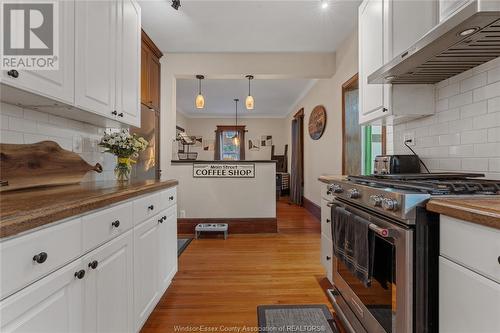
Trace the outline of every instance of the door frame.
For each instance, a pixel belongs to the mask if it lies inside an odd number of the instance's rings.
[[[346,171],[346,133],[345,122],[346,118],[345,99],[345,95],[348,91],[353,90],[359,87],[359,74],[357,73],[352,77],[342,84],[342,174],[344,175]],[[358,107],[359,105],[359,99],[358,101]]]
[[[302,183],[301,184],[303,190],[304,186],[304,121],[305,115],[304,108],[302,108],[294,114],[293,118],[296,119],[302,118],[303,126],[302,126],[300,135],[302,139],[301,142],[301,155],[300,157],[302,166],[301,175],[301,179]]]

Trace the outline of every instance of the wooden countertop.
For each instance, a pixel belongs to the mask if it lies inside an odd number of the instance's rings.
[[[132,182],[124,184],[113,181],[103,182],[91,182],[75,185],[44,187],[5,192],[0,193],[0,238],[8,237],[66,218],[93,210],[137,196],[147,193],[175,186],[179,184],[177,180],[148,180]]]
[[[438,198],[432,199],[428,202],[426,207],[430,211],[467,221],[498,229],[500,229],[500,197],[494,197],[468,198]]]
[[[328,184],[341,180],[345,180],[346,176],[340,175],[323,175],[318,178],[318,180],[321,182]]]

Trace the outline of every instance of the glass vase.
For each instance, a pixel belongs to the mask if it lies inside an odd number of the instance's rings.
[[[130,180],[131,168],[131,161],[130,157],[117,157],[117,163],[114,170],[115,176],[117,180],[121,182],[125,182]]]

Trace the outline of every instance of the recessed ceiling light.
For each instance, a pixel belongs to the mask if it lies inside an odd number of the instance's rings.
[[[324,10],[325,9],[328,7],[328,1],[326,0],[321,0],[321,6]]]
[[[464,30],[459,33],[460,36],[466,36],[470,35],[474,33],[478,30],[480,29],[477,28],[471,28]]]

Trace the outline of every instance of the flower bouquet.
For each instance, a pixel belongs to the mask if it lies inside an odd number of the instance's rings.
[[[122,130],[105,133],[101,139],[99,146],[106,148],[105,152],[111,153],[117,157],[117,164],[114,170],[117,180],[122,181],[126,181],[130,179],[131,168],[131,164],[135,162],[134,158],[138,158],[138,153],[145,150],[149,144],[144,138],[139,137],[135,134],[130,134],[126,128]]]

